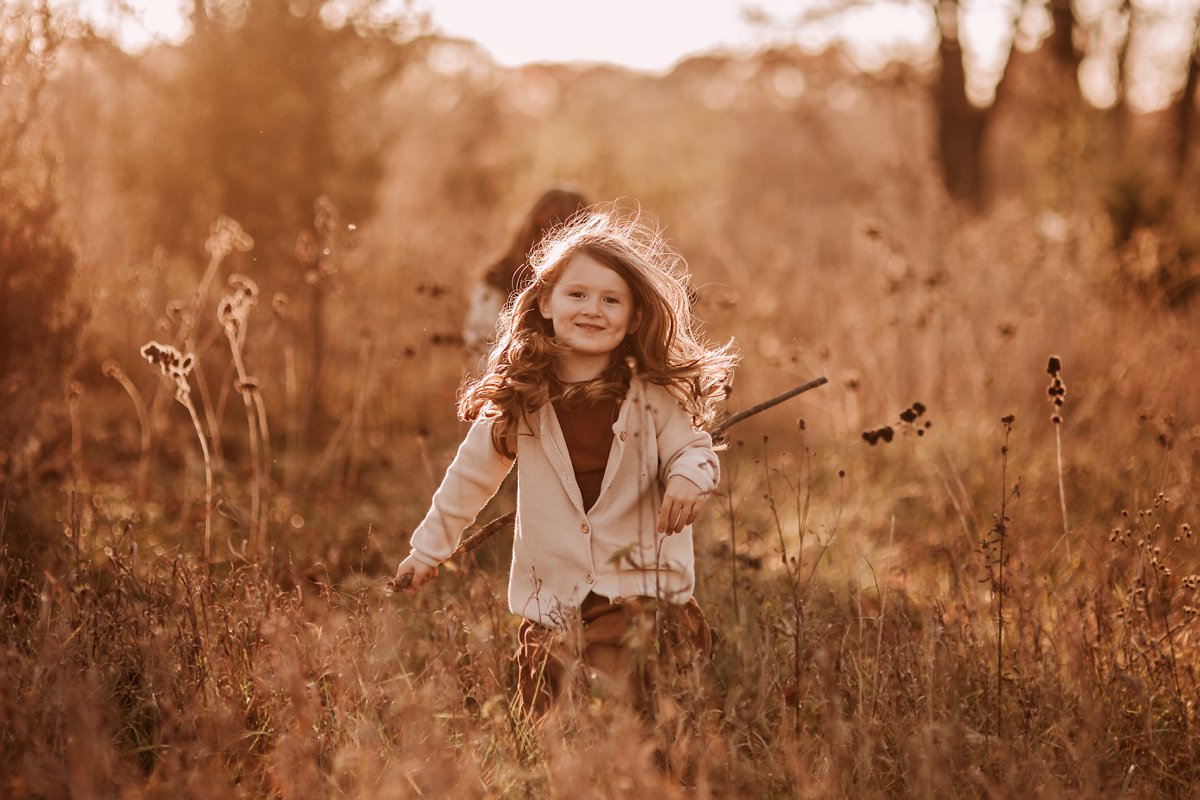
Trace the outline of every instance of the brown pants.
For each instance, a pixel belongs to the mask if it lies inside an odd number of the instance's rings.
[[[706,662],[712,655],[712,636],[710,627],[694,597],[682,606],[648,597],[630,597],[615,602],[590,592],[581,604],[578,625],[562,633],[526,619],[519,628],[517,653],[518,689],[525,710],[537,718],[543,715],[580,672],[593,689],[627,698],[640,710],[647,710],[657,677],[667,674],[663,670],[684,670]]]

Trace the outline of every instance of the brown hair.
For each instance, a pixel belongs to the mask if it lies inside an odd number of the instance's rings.
[[[485,282],[501,291],[505,297],[526,287],[531,275],[527,262],[531,251],[537,247],[547,233],[569,221],[573,216],[588,205],[584,195],[572,187],[557,186],[544,192],[528,211],[515,231],[508,248],[500,258],[488,267],[484,274]]]
[[[534,280],[515,297],[500,316],[500,334],[489,355],[484,375],[467,386],[459,402],[459,414],[464,420],[494,419],[493,441],[498,452],[510,458],[515,456],[514,439],[520,417],[541,407],[551,399],[554,366],[564,347],[554,338],[552,324],[538,313],[538,299],[553,288],[572,256],[582,251],[619,274],[628,283],[641,316],[639,326],[615,352],[608,369],[598,380],[568,387],[563,399],[612,397],[623,399],[634,370],[649,381],[666,387],[690,414],[697,429],[713,423],[737,359],[732,342],[716,347],[703,341],[690,307],[685,261],[655,231],[642,224],[637,215],[625,215],[610,206],[587,209],[543,241],[529,258]]]

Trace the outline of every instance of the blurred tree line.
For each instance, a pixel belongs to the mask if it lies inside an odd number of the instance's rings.
[[[789,20],[751,9],[750,19],[762,27],[797,30],[846,20],[872,6],[908,5],[927,15],[936,42],[929,102],[935,120],[937,161],[944,190],[968,213],[982,213],[1007,189],[1014,189],[1028,202],[1069,209],[1094,190],[1110,219],[1115,249],[1139,247],[1139,234],[1147,234],[1161,253],[1151,283],[1171,301],[1196,292],[1200,281],[1184,264],[1200,257],[1200,144],[1196,130],[1200,99],[1200,4],[1113,0],[1084,3],[1069,0],[1009,0],[994,7],[1008,18],[989,22],[1001,29],[1003,46],[990,103],[972,97],[971,88],[978,88],[978,53],[973,53],[964,32],[968,15],[982,8],[969,0],[866,0],[828,0],[804,6]],[[1132,106],[1130,94],[1136,66],[1155,61],[1159,76],[1174,88],[1168,107],[1149,114]],[[1091,75],[1107,74],[1107,103],[1090,103],[1082,87],[1084,61],[1091,61]],[[1188,43],[1174,65],[1167,61],[1157,44],[1167,32],[1178,37],[1181,31]]]
[[[145,232],[149,243],[177,250],[196,249],[218,213],[237,219],[256,241],[257,269],[278,274],[279,264],[289,260],[299,231],[312,229],[315,199],[328,195],[347,220],[369,217],[387,143],[399,131],[376,113],[378,95],[415,55],[413,19],[404,14],[384,13],[381,0],[220,0],[195,1],[191,10],[192,35],[175,51],[172,67],[158,74],[145,74],[140,113],[128,119],[128,134],[143,146],[124,150],[122,167],[130,188],[151,200]]]

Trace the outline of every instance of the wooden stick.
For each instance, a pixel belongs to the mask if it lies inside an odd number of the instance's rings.
[[[763,412],[796,396],[828,383],[827,377],[821,376],[791,389],[781,394],[753,406],[730,417],[715,428],[712,433],[714,438],[718,437],[730,428],[748,418]],[[473,534],[464,537],[450,557],[451,558],[471,552],[477,549],[486,541],[515,521],[515,511],[510,511],[488,522]],[[398,580],[389,578],[384,591],[391,593],[407,589],[412,580],[412,573],[407,573]]]
[[[823,385],[829,381],[823,376],[814,379],[787,391],[775,397],[762,402],[734,415],[716,427],[711,434],[714,438],[718,437],[734,425],[750,417],[763,412],[791,398]]]

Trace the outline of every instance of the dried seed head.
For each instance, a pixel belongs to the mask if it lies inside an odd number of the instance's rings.
[[[1062,367],[1061,360],[1058,356],[1054,355],[1049,358],[1047,370],[1051,377],[1051,381],[1047,389],[1047,395],[1054,408],[1054,412],[1051,418],[1052,423],[1056,425],[1062,424],[1063,420],[1059,410],[1064,406],[1066,394],[1066,387],[1060,373]]]
[[[220,216],[213,225],[205,244],[206,249],[215,259],[222,259],[230,253],[235,251],[246,252],[253,248],[253,239],[246,233],[238,222],[226,216]]]
[[[171,345],[162,344],[156,341],[151,341],[142,346],[139,351],[142,356],[153,365],[158,367],[162,375],[173,381],[177,385],[176,398],[182,402],[190,392],[190,387],[187,380],[194,366],[194,354],[182,354],[178,349]]]
[[[239,341],[244,334],[251,309],[256,305],[259,292],[257,285],[253,280],[243,275],[234,273],[229,279],[232,292],[222,298],[217,307],[217,317],[231,341]]]
[[[328,236],[337,231],[339,217],[338,210],[329,197],[322,195],[314,202],[314,228],[318,234]]]
[[[297,237],[297,239],[294,250],[294,255],[300,263],[306,266],[311,266],[316,263],[318,255],[318,249],[317,244],[311,232],[307,231],[302,231]]]
[[[243,294],[252,301],[256,301],[259,295],[259,289],[256,283],[249,277],[239,273],[234,273],[229,276],[228,281],[229,285],[238,293]]]

